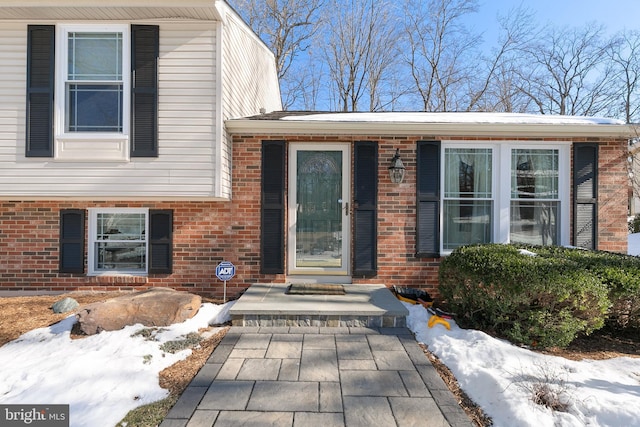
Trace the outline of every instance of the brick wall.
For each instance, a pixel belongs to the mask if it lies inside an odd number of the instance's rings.
[[[598,206],[598,250],[626,253],[627,249],[628,230],[627,223],[628,190],[629,186],[627,159],[628,154],[626,141],[599,141],[600,145],[599,154]]]
[[[234,296],[254,282],[284,282],[285,275],[260,275],[260,187],[261,142],[265,139],[282,139],[292,142],[306,141],[351,142],[363,140],[379,141],[378,212],[378,274],[374,277],[353,277],[353,283],[382,283],[421,287],[437,295],[437,279],[439,259],[415,258],[416,200],[415,190],[416,178],[415,149],[417,140],[438,140],[438,136],[390,137],[379,136],[335,137],[236,135],[233,144],[233,202],[120,202],[98,201],[0,201],[0,290],[51,290],[56,291],[137,289],[152,286],[165,286],[210,295],[222,296],[222,283],[215,276],[215,267],[222,260],[232,261],[237,267],[236,276],[228,282],[227,296]],[[174,213],[174,254],[172,274],[143,277],[90,277],[80,274],[59,274],[58,269],[59,209],[86,209],[92,207],[143,207],[153,209],[172,209]],[[599,212],[599,250],[626,252],[627,239],[626,222],[627,196],[626,141],[594,141],[600,143]],[[407,169],[406,180],[401,184],[391,184],[387,169],[396,148],[400,148],[400,155]]]
[[[372,140],[379,142],[378,211],[378,274],[374,277],[353,277],[353,283],[380,283],[424,288],[437,295],[439,258],[415,258],[416,218],[416,143],[420,140],[442,140],[446,139],[483,140],[488,139],[465,137],[456,138],[425,135],[410,137],[396,137],[363,135],[346,137],[297,135],[236,135],[234,139],[234,183],[233,187],[234,205],[242,206],[243,220],[252,219],[243,226],[247,236],[246,247],[253,247],[252,253],[259,252],[259,207],[254,201],[260,201],[260,148],[262,140],[285,140],[289,142],[323,142],[352,143],[356,141]],[[626,141],[612,141],[593,139],[575,139],[576,142],[597,142],[601,145],[599,158],[600,162],[599,193],[599,249],[626,253],[627,245],[626,217],[627,205]],[[406,169],[406,180],[399,185],[391,183],[388,173],[388,167],[397,147]],[[265,281],[285,281],[284,276],[259,276],[259,262],[256,262],[251,275]],[[503,139],[511,141],[518,140],[527,141],[523,138],[490,138],[495,141]],[[567,140],[566,138],[546,138],[550,141]]]
[[[78,201],[71,202],[49,201],[0,201],[0,290],[31,291],[51,290],[56,291],[89,290],[122,290],[145,289],[150,286],[160,286],[192,291],[205,295],[222,295],[222,283],[215,277],[215,268],[220,261],[229,259],[235,247],[233,236],[234,230],[230,223],[231,204],[223,202],[100,202]],[[59,251],[59,218],[61,209],[85,209],[94,207],[141,207],[153,209],[172,209],[174,225],[173,240],[173,275],[152,275],[148,277],[126,276],[101,276],[91,277],[81,274],[58,273]],[[228,283],[228,294],[233,295],[245,288],[234,279]]]

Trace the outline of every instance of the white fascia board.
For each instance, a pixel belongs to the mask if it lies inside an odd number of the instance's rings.
[[[151,7],[187,7],[212,8],[216,0],[181,0],[177,2],[174,0],[109,0],[107,5],[104,0],[2,0],[0,8],[3,7],[88,7],[138,7],[142,8]]]
[[[93,20],[97,19],[106,20],[193,20],[215,21],[221,19],[215,4],[224,0],[184,0],[177,2],[173,0],[109,0],[108,5],[102,0],[0,0],[0,20],[26,21],[30,22],[46,20],[54,21],[67,20]]]
[[[441,137],[449,136],[508,137],[522,137],[533,138],[550,137],[561,138],[584,137],[597,137],[630,138],[635,135],[633,127],[629,125],[607,124],[535,124],[483,123],[427,123],[405,122],[355,122],[287,120],[234,119],[226,121],[226,127],[230,133],[269,134],[284,135],[288,134],[339,135],[431,135]]]

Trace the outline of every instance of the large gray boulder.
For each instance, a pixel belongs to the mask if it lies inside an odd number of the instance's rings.
[[[200,296],[167,288],[152,288],[147,290],[117,297],[104,301],[83,306],[76,315],[78,319],[80,332],[91,335],[104,331],[111,331],[120,329],[126,326],[140,323],[146,326],[166,326],[184,321],[194,316],[200,308],[201,302]]]

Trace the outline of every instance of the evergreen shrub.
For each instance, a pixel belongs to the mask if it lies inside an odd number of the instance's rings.
[[[441,261],[439,291],[448,308],[456,314],[456,319],[461,326],[479,329],[505,337],[515,343],[545,347],[557,346],[565,347],[580,333],[587,334],[602,327],[610,305],[607,287],[595,272],[581,267],[579,258],[552,255],[550,250],[547,256],[532,256],[521,253],[522,247],[498,244],[463,246]],[[538,248],[527,247],[529,251],[536,252]]]

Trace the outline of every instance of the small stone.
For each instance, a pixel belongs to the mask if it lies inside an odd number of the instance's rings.
[[[56,313],[63,313],[71,311],[76,309],[80,305],[74,298],[67,297],[54,303],[51,308]]]

